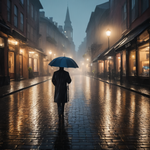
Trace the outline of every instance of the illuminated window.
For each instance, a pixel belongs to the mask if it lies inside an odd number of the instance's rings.
[[[29,58],[29,67],[32,68],[32,58]]]
[[[123,75],[126,75],[126,50],[123,51],[122,60],[122,65],[123,71]]]
[[[38,60],[36,59],[34,59],[34,72],[37,72],[38,70]]]
[[[129,52],[129,75],[132,76],[136,76],[136,52],[137,51],[133,50]]]
[[[120,75],[121,67],[121,57],[120,53],[116,55],[116,72],[118,76]]]
[[[140,47],[139,48],[139,58],[138,62],[139,70],[139,75],[142,76],[149,77],[149,46],[150,45],[146,44]]]

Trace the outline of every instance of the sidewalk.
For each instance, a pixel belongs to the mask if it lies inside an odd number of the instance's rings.
[[[0,98],[1,98],[14,93],[25,89],[41,83],[44,82],[45,82],[51,79],[51,76],[45,76],[43,77],[38,77],[31,79],[27,79],[19,81],[12,81],[11,80],[10,85],[8,85],[0,87]]]
[[[100,78],[91,76],[91,77],[99,80],[106,83],[118,86],[125,89],[138,93],[149,98],[150,98],[150,88],[146,87],[139,86],[137,85],[133,85],[125,83],[121,83],[118,81],[111,80],[107,80]]]

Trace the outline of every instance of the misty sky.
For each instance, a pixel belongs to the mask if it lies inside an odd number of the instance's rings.
[[[73,40],[75,44],[76,48],[76,52],[77,51],[79,46],[83,40],[86,35],[85,31],[91,15],[91,12],[95,10],[96,5],[98,5],[108,1],[109,0],[40,0],[43,6],[43,10],[40,11],[45,11],[45,16],[48,17],[53,17],[53,21],[57,22],[58,24],[64,26],[65,16],[66,18],[67,5],[69,8],[70,18],[72,23],[73,31]]]

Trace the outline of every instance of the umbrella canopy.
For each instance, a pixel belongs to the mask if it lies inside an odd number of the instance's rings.
[[[78,68],[78,66],[74,60],[68,57],[58,57],[54,59],[48,64],[51,66],[60,67],[73,68]]]

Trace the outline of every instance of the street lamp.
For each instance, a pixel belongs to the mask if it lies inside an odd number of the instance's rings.
[[[106,34],[108,38],[108,50],[109,48],[109,38],[111,34],[111,31],[108,29],[106,32]]]
[[[109,49],[109,38],[111,34],[111,31],[108,29],[106,32],[106,34],[108,38],[108,51]],[[109,60],[109,79],[110,77],[110,58]]]

